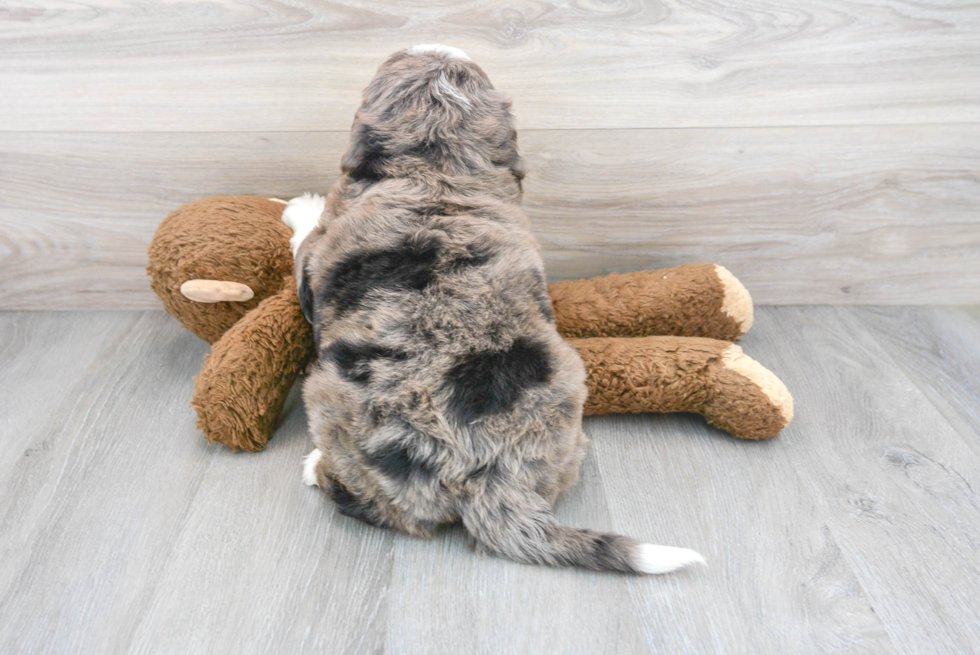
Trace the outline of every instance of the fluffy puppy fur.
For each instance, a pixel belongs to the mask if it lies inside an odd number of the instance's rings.
[[[319,356],[303,390],[315,450],[307,457],[304,478],[327,492],[345,515],[419,536],[430,536],[438,525],[461,520],[478,549],[519,561],[631,572],[665,572],[701,559],[690,550],[641,544],[629,538],[560,526],[550,507],[576,479],[587,445],[580,423],[586,391],[583,361],[555,330],[539,247],[520,206],[523,172],[509,100],[492,86],[485,73],[459,50],[442,46],[417,46],[389,57],[365,91],[342,166],[343,175],[323,205],[308,197],[292,202],[284,217],[302,240],[295,261],[302,311],[314,327]]]

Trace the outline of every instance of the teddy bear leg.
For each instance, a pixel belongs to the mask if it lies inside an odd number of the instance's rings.
[[[650,336],[654,335],[697,336],[733,341],[745,334],[753,323],[753,307],[751,297],[743,285],[724,267],[712,264],[690,264],[667,269],[610,275],[592,279],[561,282],[549,285],[557,328],[565,338]]]
[[[793,418],[793,398],[779,378],[743,353],[739,346],[720,340],[691,337],[644,337],[640,338],[598,338],[569,340],[579,353],[586,365],[589,394],[584,411],[585,415],[598,414],[644,412],[694,412],[702,415],[713,425],[743,439],[767,439],[779,433]]]
[[[199,415],[198,427],[210,442],[216,441],[232,448],[253,452],[262,450],[274,432],[284,403],[293,384],[314,354],[312,330],[302,315],[296,293],[296,283],[290,278],[281,292],[264,300],[227,331],[212,347],[200,374],[195,380],[195,391],[191,404]]]

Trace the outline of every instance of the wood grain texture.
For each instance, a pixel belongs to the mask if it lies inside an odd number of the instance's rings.
[[[580,482],[556,507],[561,522],[699,549],[710,565],[660,577],[637,577],[528,566],[473,554],[460,529],[448,529],[429,542],[378,530],[341,516],[325,496],[300,482],[300,457],[310,448],[302,406],[294,393],[279,432],[265,453],[236,455],[202,440],[187,402],[206,347],[162,312],[0,313],[0,377],[0,518],[0,652],[11,653],[297,652],[378,653],[626,652],[968,653],[980,638],[973,616],[980,583],[975,564],[980,522],[980,457],[973,453],[850,308],[761,308],[744,348],[784,377],[797,398],[798,421],[772,442],[742,442],[707,427],[698,416],[606,416],[585,421],[592,444]]]
[[[436,543],[398,539],[391,583],[388,623],[388,647],[391,652],[464,653],[491,655],[498,653],[636,653],[647,651],[647,634],[651,628],[634,610],[626,577],[578,570],[558,570],[522,565],[473,553],[466,546],[465,532],[455,528],[437,538]],[[558,518],[565,524],[598,529],[612,529],[606,496],[601,487],[601,473],[593,460],[584,465],[581,482],[558,505]]]
[[[881,342],[889,355],[971,447],[980,456],[980,331],[980,307],[861,307],[853,310],[865,328]]]
[[[846,562],[821,510],[802,482],[782,438],[764,442],[743,442],[708,427],[701,418],[689,415],[600,417],[588,422],[592,451],[609,504],[610,529],[649,541],[693,548],[705,556],[709,566],[667,579],[632,578],[627,581],[635,610],[646,626],[646,651],[668,653],[691,652],[883,653],[898,652]]]
[[[980,125],[729,129],[525,131],[520,143],[528,161],[525,205],[544,250],[550,278],[557,280],[704,261],[726,265],[747,285],[757,303],[980,303],[980,279],[975,274],[980,242]],[[336,178],[348,135],[332,133],[203,134],[6,134],[0,147],[0,309],[95,308],[158,308],[144,272],[146,248],[159,222],[174,208],[196,198],[229,194],[291,197],[307,190],[326,192]]]
[[[976,567],[980,529],[980,459],[891,357],[887,346],[877,341],[863,326],[853,308],[784,307],[765,312],[744,345],[751,354],[754,343],[766,343],[769,351],[760,360],[778,372],[795,395],[797,411],[794,422],[779,438],[810,495],[814,499],[844,557],[892,639],[895,649],[905,653],[958,653],[974,651],[980,640],[980,622],[976,621],[980,570]]]
[[[47,323],[61,324],[62,334],[51,339],[47,347],[32,350],[33,357],[48,366],[60,361],[55,355],[67,346],[80,352],[77,357],[91,361],[63,394],[40,394],[13,409],[17,415],[32,418],[27,446],[18,447],[19,458],[3,462],[3,556],[0,572],[0,601],[5,627],[0,633],[0,651],[13,653],[120,652],[130,638],[170,549],[209,461],[178,453],[197,444],[173,439],[170,430],[192,431],[194,422],[184,387],[206,348],[172,320],[157,313],[104,314],[109,339],[86,337],[68,326],[93,320],[87,316],[69,313]],[[49,378],[4,378],[4,388],[37,383],[53,391],[57,384]]]
[[[471,0],[420,4],[388,1],[289,2],[191,1],[179,3],[123,3],[106,0],[60,3],[27,0],[0,12],[0,126],[9,131],[296,131],[348,129],[361,90],[382,60],[393,51],[419,43],[446,42],[463,48],[488,71],[498,87],[515,96],[523,128],[762,126],[976,121],[980,100],[980,42],[977,38],[978,6],[953,0],[911,3],[898,0],[705,3],[682,0],[654,3],[637,0],[558,2],[519,0],[502,4]]]

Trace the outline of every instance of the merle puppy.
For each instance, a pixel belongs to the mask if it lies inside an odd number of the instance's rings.
[[[626,537],[560,526],[550,507],[576,479],[587,445],[580,422],[586,392],[584,367],[575,350],[561,339],[553,324],[539,247],[520,206],[523,170],[509,101],[462,51],[444,46],[417,46],[389,57],[367,88],[355,118],[341,178],[326,199],[306,195],[289,203],[283,218],[295,230],[296,274],[302,310],[314,327],[319,357],[302,390],[316,449],[305,459],[304,480],[326,491],[345,515],[419,536],[430,536],[438,525],[461,520],[476,546],[484,551],[523,562],[641,573],[663,573],[703,559],[691,550],[639,543]]]

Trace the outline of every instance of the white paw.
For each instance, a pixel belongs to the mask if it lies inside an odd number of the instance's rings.
[[[315,229],[325,208],[325,199],[319,195],[307,193],[289,201],[282,215],[283,222],[295,232],[290,240],[290,245],[295,258],[301,244],[311,231]]]
[[[322,453],[319,449],[315,449],[304,457],[303,470],[303,481],[306,485],[313,486],[318,486],[317,480],[316,467],[322,457]]]
[[[706,564],[704,558],[698,553],[690,549],[650,544],[640,544],[633,553],[634,565],[639,572],[650,574],[658,574],[671,572],[694,563]]]

